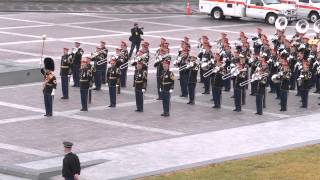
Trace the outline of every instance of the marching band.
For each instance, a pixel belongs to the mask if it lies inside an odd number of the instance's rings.
[[[158,100],[162,100],[163,108],[162,116],[170,116],[170,100],[174,87],[176,76],[170,69],[171,61],[179,72],[179,81],[181,92],[180,97],[189,97],[188,105],[195,105],[195,91],[198,80],[198,72],[200,81],[204,86],[204,95],[212,94],[213,108],[221,109],[222,90],[229,92],[233,86],[234,111],[239,112],[246,103],[246,91],[250,88],[250,95],[256,96],[256,114],[261,116],[266,105],[266,90],[270,87],[269,94],[275,94],[276,99],[280,99],[280,111],[287,111],[287,104],[289,91],[296,90],[296,95],[301,97],[301,108],[307,108],[310,89],[314,86],[316,90],[314,93],[320,93],[320,51],[318,47],[320,40],[317,36],[311,40],[305,36],[310,24],[304,20],[297,21],[296,34],[290,39],[284,34],[288,23],[287,19],[281,17],[276,20],[276,34],[270,38],[265,34],[261,28],[257,28],[257,34],[252,39],[252,49],[250,46],[249,39],[244,32],[240,32],[239,37],[234,43],[235,49],[233,52],[226,33],[221,33],[221,38],[215,41],[218,50],[214,53],[208,37],[204,34],[199,40],[198,46],[199,52],[196,56],[190,54],[191,48],[188,37],[184,37],[176,58],[173,62],[170,54],[169,43],[165,38],[161,38],[159,48],[156,52],[153,63],[151,63],[151,56],[148,42],[142,40],[141,47],[131,61],[126,42],[122,41],[115,54],[108,58],[108,50],[105,42],[101,41],[95,52],[89,57],[82,57],[84,52],[78,41],[70,53],[68,48],[64,48],[61,60],[61,67],[60,71],[63,99],[69,99],[68,88],[71,74],[73,76],[74,86],[80,88],[82,111],[88,111],[88,105],[91,99],[91,91],[94,84],[94,90],[101,90],[101,84],[105,84],[109,87],[110,107],[116,107],[116,97],[120,92],[120,88],[126,88],[128,66],[134,66],[133,86],[135,91],[137,112],[143,112],[143,98],[147,88],[149,66],[153,65],[156,69],[156,77]],[[48,98],[54,93],[56,82],[51,63],[42,70],[44,77],[44,92],[47,116],[52,116],[52,98]],[[313,28],[317,35],[320,33],[320,21],[316,21]]]

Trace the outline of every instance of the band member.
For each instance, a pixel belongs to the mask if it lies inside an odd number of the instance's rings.
[[[185,68],[184,69],[179,71],[180,78],[179,76],[180,81],[181,93],[180,97],[188,97],[188,83],[189,69]],[[187,65],[189,63],[190,59],[190,54],[189,56],[190,49],[186,46],[183,50],[183,51],[180,57],[181,57],[181,59],[177,64],[179,68],[180,68]]]
[[[290,83],[290,90],[295,90],[296,86],[296,82],[297,76],[293,73],[295,68],[295,64],[297,63],[297,50],[296,46],[293,46],[293,44],[290,48],[290,54],[288,58],[290,71],[291,72]]]
[[[280,111],[287,111],[287,101],[289,90],[290,81],[291,77],[291,74],[289,66],[287,63],[283,63],[282,68],[283,66],[283,71],[279,72],[280,86],[280,103],[281,107]]]
[[[188,65],[189,72],[188,77],[188,86],[189,98],[189,102],[186,104],[194,105],[195,103],[195,90],[197,82],[197,77],[199,68],[199,64],[196,62],[197,58],[198,57],[192,56],[191,55],[190,62]]]
[[[93,75],[92,68],[90,64],[90,59],[86,57],[87,58],[83,58],[81,63],[80,82],[80,93],[82,109],[81,107],[80,111],[88,111],[88,100],[89,88],[91,88],[93,83]]]
[[[312,74],[310,70],[309,69],[309,62],[305,61],[303,63],[303,69],[299,76],[298,81],[301,84],[300,89],[302,105],[301,108],[307,108],[308,106],[308,99],[309,91],[311,86],[311,82]]]
[[[120,72],[119,68],[116,68],[115,63],[116,65],[116,60],[112,59],[110,63],[111,65],[112,66],[108,68],[107,73],[107,82],[109,87],[110,103],[109,107],[116,107],[116,89],[119,85],[121,72]]]
[[[163,113],[160,115],[165,117],[170,116],[170,103],[171,93],[173,92],[174,86],[175,76],[173,72],[169,70],[170,63],[171,62],[166,60],[162,62],[163,66],[163,70],[162,74],[160,78],[161,85],[160,88],[160,92],[162,93]]]
[[[138,62],[136,66],[136,69],[134,75],[134,80],[133,87],[135,88],[136,104],[136,108],[137,106],[136,112],[143,112],[143,94],[145,93],[147,84],[147,71],[145,70],[143,70],[143,62]]]
[[[213,54],[211,50],[212,46],[211,45],[207,43],[208,44],[204,44],[205,51],[202,53],[200,53],[198,57],[201,59],[201,67],[203,70],[203,74],[207,73],[209,71],[209,67],[211,63],[212,65]],[[204,83],[204,89],[205,89],[203,93],[201,94],[210,94],[210,76],[206,77],[203,77]]]
[[[251,77],[255,72],[256,74],[256,70],[260,68],[259,65],[260,67],[260,61],[259,56],[258,54],[254,54],[252,58],[249,60],[249,64],[251,71],[250,70],[251,74],[250,72]],[[255,81],[251,82],[251,91],[250,95],[255,96],[257,91],[257,87],[258,81]]]
[[[157,100],[162,100],[162,94],[160,90],[161,84],[161,77],[163,73],[163,61],[171,61],[171,56],[169,54],[169,50],[170,49],[162,47],[164,48],[161,48],[159,53],[156,57],[155,64],[154,62],[154,67],[156,67],[157,71],[156,70],[157,82],[158,96]]]
[[[95,88],[92,90],[97,90],[97,91],[101,90],[102,79],[103,75],[104,69],[106,66],[107,61],[105,60],[104,55],[102,52],[101,47],[96,47],[96,51],[92,57],[92,59],[91,59],[94,63],[95,72],[94,76],[95,84]]]
[[[80,68],[82,56],[84,54],[84,50],[80,47],[80,43],[79,42],[75,42],[75,46],[72,50],[72,59],[73,57],[72,71],[74,84],[73,87],[79,87],[80,73]]]
[[[134,61],[130,64],[133,66],[136,66],[137,62],[141,61],[144,64],[143,67],[144,70],[148,70],[148,66],[150,57],[149,47],[149,43],[145,41],[142,45],[142,46],[141,50],[139,50],[135,57]]]
[[[215,67],[213,67],[214,71],[213,69],[214,73],[212,75],[211,80],[212,88],[212,92],[214,104],[213,108],[221,108],[221,97],[223,84],[223,80],[222,78],[225,73],[225,68],[221,58],[219,54],[217,52],[215,55]]]
[[[67,48],[63,48],[63,56],[61,58],[60,74],[61,78],[62,91],[63,97],[62,95],[61,99],[68,99],[69,97],[68,87],[69,83],[69,78],[71,74],[72,56],[68,53],[69,49]]]
[[[303,48],[298,49],[299,52],[298,53],[298,59],[296,64],[295,65],[295,70],[294,72],[297,78],[296,80],[297,82],[297,92],[296,96],[300,96],[301,94],[301,83],[298,82],[299,77],[301,73],[303,70],[303,62],[306,61],[305,58],[305,52]]]
[[[42,72],[44,79],[43,86],[43,90],[45,109],[46,113],[47,114],[43,115],[48,117],[53,115],[53,99],[55,94],[55,90],[57,86],[57,83],[56,78],[54,74],[54,62],[52,58],[47,57],[47,58],[44,59],[44,68],[41,69],[41,74]]]
[[[262,115],[263,113],[263,101],[266,89],[267,83],[267,79],[268,73],[264,70],[266,69],[259,69],[257,73],[255,78],[258,80],[256,80],[257,82],[256,99],[256,103],[257,113],[255,114],[259,115]]]
[[[238,65],[237,63],[237,67],[239,71],[239,74],[236,76],[235,81],[234,95],[235,103],[235,107],[234,111],[239,112],[241,111],[241,102],[243,94],[243,91],[245,91],[245,87],[241,86],[240,84],[244,82],[247,78],[247,68],[245,64],[245,59],[246,59],[244,55],[242,54],[240,54],[240,61]]]
[[[101,58],[102,59],[106,60],[108,55],[108,49],[106,47],[106,43],[105,41],[101,41],[100,43],[101,55],[100,54]],[[103,84],[106,84],[106,77],[107,63],[105,63],[101,65],[102,67],[102,73],[101,80]]]
[[[128,53],[127,46],[126,42],[122,41],[121,44],[121,48],[120,52],[119,57],[118,57],[121,63],[122,64],[127,63],[129,60],[129,55]],[[125,88],[126,86],[127,77],[128,65],[126,68],[120,69],[121,71],[120,83],[121,87]]]
[[[222,58],[225,65],[224,67],[225,69],[224,73],[225,72],[226,72],[231,69],[234,64],[232,62],[233,54],[232,56],[231,48],[229,44],[224,44],[224,49],[223,53],[221,53]],[[225,87],[224,91],[229,92],[231,88],[231,80],[230,78],[223,80],[224,89]]]
[[[131,42],[131,47],[129,55],[129,58],[131,58],[133,52],[136,47],[136,54],[139,51],[140,47],[140,46],[142,39],[141,35],[143,35],[143,28],[140,28],[138,25],[138,23],[134,23],[134,27],[131,30],[131,35],[129,39]]]

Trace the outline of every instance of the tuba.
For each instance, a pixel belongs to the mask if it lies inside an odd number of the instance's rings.
[[[310,26],[307,20],[303,19],[299,20],[296,24],[296,30],[297,32],[302,34],[306,33],[309,29],[309,25]]]
[[[278,18],[277,19],[275,23],[275,27],[277,30],[281,30],[281,31],[286,29],[288,24],[288,21],[286,17],[281,16]]]

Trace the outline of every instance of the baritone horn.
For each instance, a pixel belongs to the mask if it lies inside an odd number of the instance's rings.
[[[44,52],[45,46],[45,40],[47,39],[47,35],[45,34],[43,34],[42,37],[42,46],[41,51],[40,64],[40,68],[42,68],[42,66],[43,62],[42,64]]]
[[[297,32],[302,34],[306,33],[309,29],[310,26],[307,20],[303,19],[301,20],[299,20],[296,24],[296,30]]]
[[[285,30],[287,28],[288,22],[287,18],[282,16],[278,18],[277,19],[275,23],[275,26],[277,30]]]

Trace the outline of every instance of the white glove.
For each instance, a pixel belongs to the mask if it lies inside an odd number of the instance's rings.
[[[146,90],[144,89],[142,89],[143,94]]]
[[[94,64],[93,60],[92,62],[91,60],[90,65],[93,66]]]
[[[52,96],[56,95],[55,94],[55,89],[53,89],[51,95]]]
[[[162,92],[162,89],[160,87],[159,91]]]
[[[106,83],[107,88],[108,87],[108,83]]]
[[[170,88],[169,93],[173,93],[173,89],[171,89]]]

